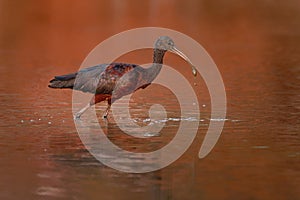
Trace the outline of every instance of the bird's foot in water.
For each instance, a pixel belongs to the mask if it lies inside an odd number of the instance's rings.
[[[103,119],[108,119],[109,109],[110,108],[108,108],[103,115]]]
[[[107,113],[106,115],[105,113],[103,116],[103,119],[107,119],[108,117]]]
[[[76,113],[73,117],[74,120],[80,120],[81,118],[80,119],[81,115],[80,113]]]

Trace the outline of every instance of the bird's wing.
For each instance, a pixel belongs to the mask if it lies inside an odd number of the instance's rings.
[[[105,68],[109,65],[107,64],[100,64],[102,65],[98,65],[91,67],[85,68],[79,71],[78,71],[74,85],[73,89],[82,91],[84,92],[95,93],[98,84],[100,79],[101,79],[101,75],[105,70]]]
[[[117,81],[113,91],[112,94],[112,103],[118,99],[122,98],[121,97],[132,93],[141,87],[145,85],[145,80],[143,80],[143,76],[144,70],[142,67],[138,66],[133,70],[132,70],[125,74]]]
[[[85,92],[101,94],[111,94],[114,89],[116,82],[117,81],[125,74],[129,71],[136,67],[137,65],[132,64],[116,63],[113,63],[109,64],[103,64],[83,69],[79,71],[76,77],[75,85],[74,89],[79,90]]]

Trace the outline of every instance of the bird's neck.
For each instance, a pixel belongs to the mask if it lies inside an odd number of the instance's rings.
[[[153,54],[153,61],[154,65],[155,63],[159,64],[163,64],[163,58],[166,51],[167,50],[157,49],[155,47]]]
[[[151,67],[147,69],[147,78],[149,82],[151,82],[156,78],[160,71],[162,67],[163,62],[163,58],[166,51],[164,50],[158,49],[154,49],[153,59],[153,63]]]

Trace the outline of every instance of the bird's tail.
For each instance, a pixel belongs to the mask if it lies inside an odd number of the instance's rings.
[[[71,74],[63,75],[59,76],[55,76],[54,79],[51,80],[48,86],[48,87],[53,88],[71,88],[71,90],[74,86],[75,79],[77,75],[77,73],[73,73]]]

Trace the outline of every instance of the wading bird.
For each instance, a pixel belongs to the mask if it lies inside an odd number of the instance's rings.
[[[153,63],[151,67],[145,68],[134,64],[120,63],[102,64],[86,68],[74,73],[54,77],[50,82],[49,87],[52,88],[68,88],[94,94],[94,96],[88,104],[73,116],[77,119],[90,107],[100,102],[107,100],[108,102],[108,106],[103,117],[107,118],[111,106],[115,101],[123,96],[130,94],[141,88],[146,88],[158,75],[162,67],[164,54],[168,51],[175,53],[187,61],[192,66],[192,72],[195,77],[197,72],[188,57],[176,48],[172,39],[167,36],[161,36],[156,41],[154,46]]]

